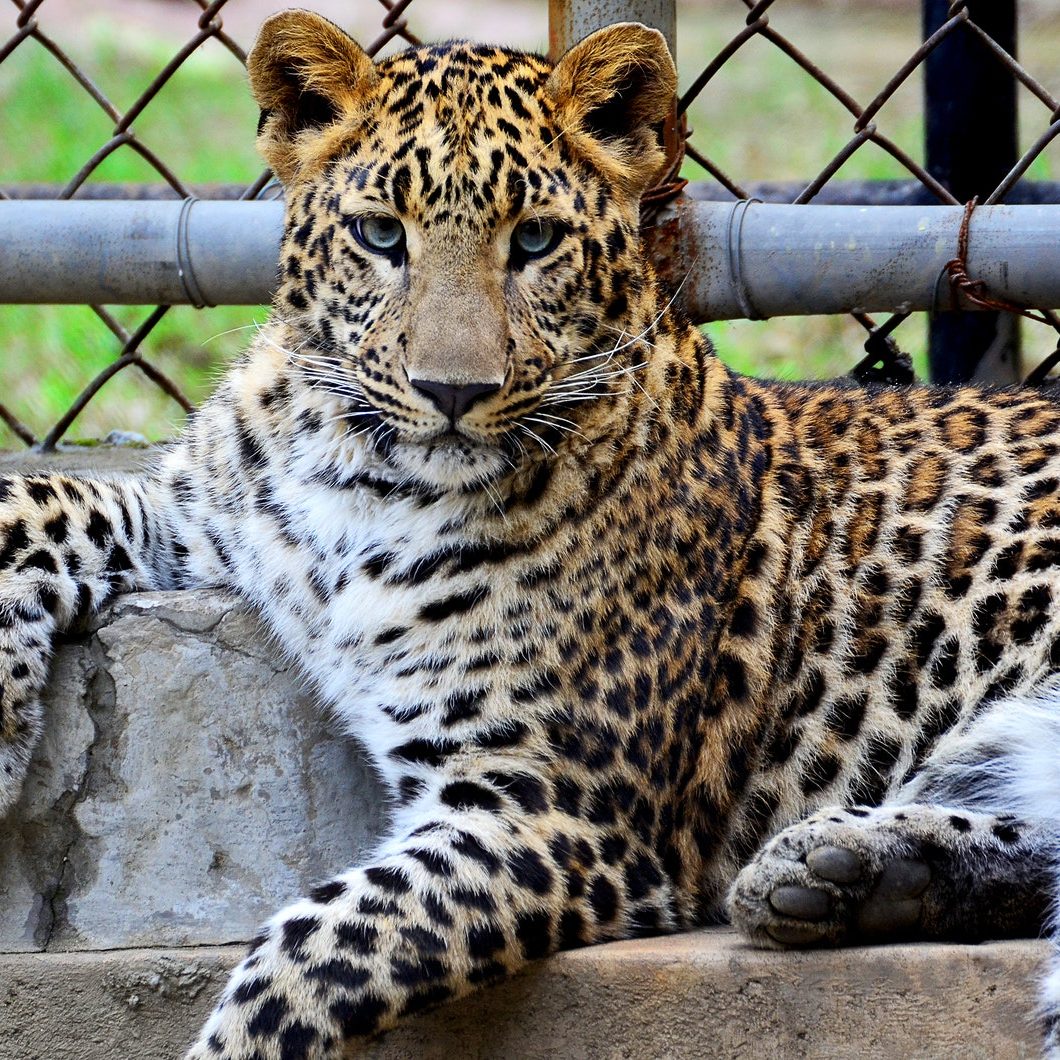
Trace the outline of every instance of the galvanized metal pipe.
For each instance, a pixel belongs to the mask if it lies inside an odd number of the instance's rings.
[[[220,202],[191,199],[177,202],[157,201],[0,201],[0,303],[115,304],[259,304],[268,301],[276,280],[277,257],[283,222],[282,201]]]
[[[943,206],[795,206],[744,201],[732,203],[682,201],[662,216],[648,238],[663,275],[681,290],[681,300],[690,316],[699,321],[795,315],[975,308],[953,300],[944,267],[956,254],[963,208]],[[983,280],[993,295],[1038,308],[1060,307],[1060,205],[987,206],[976,210],[970,224],[968,275]]]
[[[920,180],[910,179],[832,179],[813,198],[814,205],[935,205],[939,200]],[[179,201],[182,197],[170,185],[163,183],[93,182],[84,183],[71,198],[78,200],[112,200],[135,201],[150,200]],[[1045,181],[1021,179],[1002,197],[1006,204],[1060,204],[1060,181]],[[779,181],[741,181],[749,196],[766,202],[791,203],[806,189],[809,179]],[[61,183],[0,183],[0,199],[31,200],[56,200],[61,198],[65,185]],[[189,184],[192,195],[207,200],[242,201],[246,196],[246,183],[213,184]],[[737,197],[716,181],[691,181],[685,188],[685,195],[698,200],[734,201]],[[282,197],[275,184],[269,189],[275,193],[257,196],[265,199]]]
[[[962,208],[939,206],[795,206],[749,202],[704,202],[684,199],[663,214],[647,238],[660,271],[676,287],[689,314],[699,320],[837,313],[858,309],[872,312],[947,308],[953,303],[943,269],[956,252]],[[281,202],[189,202],[0,202],[0,302],[83,304],[260,304],[269,302],[275,281],[284,210]],[[1039,308],[1060,308],[1060,205],[982,206],[972,215],[968,275],[985,280],[990,293]]]

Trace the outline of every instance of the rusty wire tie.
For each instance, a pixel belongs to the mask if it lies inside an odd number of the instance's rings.
[[[1036,310],[1011,300],[990,294],[985,280],[972,278],[968,271],[968,257],[971,219],[978,205],[978,195],[966,203],[958,233],[957,255],[944,265],[942,275],[947,275],[954,301],[962,295],[969,301],[983,309],[1014,314],[1051,327],[1058,333],[1058,342],[1056,350],[1042,361],[1024,380],[1024,385],[1039,385],[1043,383],[1048,373],[1060,360],[1060,318],[1048,310]]]
[[[943,272],[947,274],[954,299],[960,294],[979,307],[985,309],[1016,314],[1053,327],[1060,333],[1060,322],[1050,313],[1044,310],[1036,310],[1008,299],[988,294],[986,281],[969,277],[967,262],[971,218],[978,204],[978,195],[966,203],[958,234],[957,255],[944,265]]]
[[[1047,324],[1051,323],[1044,315],[1010,300],[991,295],[987,291],[986,281],[969,277],[967,262],[971,219],[978,204],[978,195],[965,204],[964,211],[958,233],[957,255],[944,265],[954,299],[961,295],[974,304],[984,309],[1014,313]]]
[[[661,211],[680,196],[690,181],[679,174],[684,163],[687,141],[690,134],[685,114],[675,111],[667,119],[663,132],[663,136],[669,158],[667,166],[653,185],[644,192],[641,198],[641,228],[647,228],[653,225]]]

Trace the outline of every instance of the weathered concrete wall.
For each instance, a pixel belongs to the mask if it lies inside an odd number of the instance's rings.
[[[1039,1056],[1039,1041],[1032,1018],[1034,978],[1048,954],[1044,942],[993,943],[975,947],[922,945],[818,952],[771,953],[747,949],[729,932],[716,930],[672,938],[613,944],[566,953],[535,966],[509,983],[409,1022],[360,1055],[380,1060],[695,1060],[714,1058],[814,1058],[818,1060],[945,1058],[956,1060],[1014,1060]],[[240,949],[217,949],[0,956],[0,1056],[7,1060],[176,1060],[192,1040]]]
[[[225,593],[138,593],[120,599],[87,636],[59,650],[47,699],[46,735],[35,757],[22,799],[0,827],[0,951],[218,944],[252,938],[263,920],[325,876],[352,865],[377,836],[385,820],[381,790],[354,741],[329,733],[329,718],[292,674],[258,623]]]

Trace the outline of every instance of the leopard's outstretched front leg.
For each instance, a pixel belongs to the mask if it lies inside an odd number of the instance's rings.
[[[392,1027],[398,1019],[505,977],[530,958],[541,956],[556,947],[557,907],[564,892],[557,868],[540,837],[479,811],[434,819],[367,868],[355,869],[315,889],[310,897],[278,914],[236,971],[188,1060],[277,1060],[281,1058],[317,1059],[341,1055],[343,1044]]]
[[[153,587],[158,580],[157,565],[150,559],[160,535],[146,485],[138,483],[85,481],[58,475],[0,478],[0,818],[13,805],[19,794],[32,751],[41,731],[40,694],[46,682],[54,637],[101,607],[120,591]]]
[[[826,809],[782,831],[765,845],[737,877],[729,896],[732,921],[751,941],[764,946],[812,946],[894,941],[913,938],[964,941],[1037,934],[1044,920],[1052,887],[1052,838],[1045,825],[1027,823],[1011,816],[916,804],[874,808]]]
[[[565,816],[497,813],[492,788],[476,780],[450,779],[405,838],[388,846],[371,867],[355,869],[325,884],[275,918],[237,970],[187,1060],[322,1060],[349,1055],[349,1045],[393,1026],[401,1018],[505,978],[527,962],[560,949],[633,933],[633,925],[649,911],[659,931],[675,925],[667,918],[673,899],[659,875],[639,870],[634,894],[623,883],[623,868],[598,859],[592,826]]]

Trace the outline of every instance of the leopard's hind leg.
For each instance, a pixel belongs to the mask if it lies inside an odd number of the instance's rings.
[[[914,938],[968,941],[1040,934],[1060,893],[1060,681],[1044,684],[1035,696],[997,701],[943,737],[922,770],[881,806],[825,809],[779,833],[763,847],[736,880],[729,896],[734,923],[754,942],[768,946],[829,945]],[[1060,1060],[1060,941],[1054,929],[1054,958],[1043,992],[1042,1010],[1050,1058]]]
[[[1039,1010],[1045,1036],[1045,1053],[1049,1060],[1060,1060],[1060,677],[1053,677],[1030,696],[1008,699],[992,705],[963,730],[947,735],[920,775],[906,786],[910,797],[956,801],[975,808],[1007,807],[1013,813],[1038,823],[1039,845],[1034,856],[1049,865],[1051,902],[1046,925],[1052,944],[1050,967],[1042,986]]]

